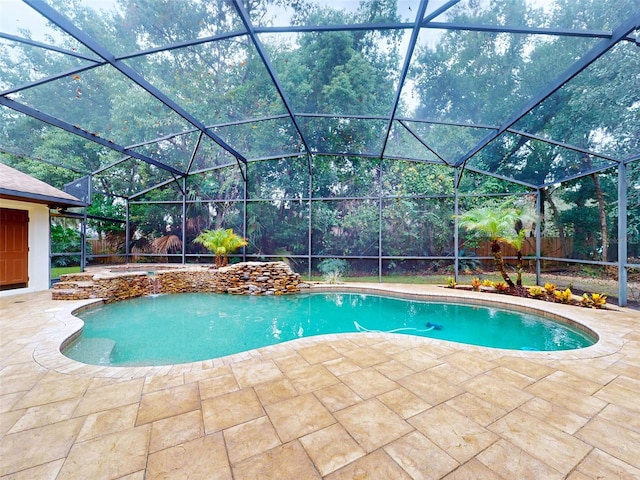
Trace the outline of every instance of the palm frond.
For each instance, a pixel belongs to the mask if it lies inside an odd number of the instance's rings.
[[[174,252],[182,249],[182,241],[178,236],[174,235],[168,235],[153,240],[152,245],[152,249],[154,253],[165,254],[170,252]]]

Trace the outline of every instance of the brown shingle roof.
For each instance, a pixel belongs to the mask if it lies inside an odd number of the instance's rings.
[[[23,201],[47,204],[53,207],[69,207],[86,206],[81,200],[50,185],[4,164],[0,163],[0,198],[4,198]]]

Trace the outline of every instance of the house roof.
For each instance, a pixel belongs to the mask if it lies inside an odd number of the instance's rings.
[[[24,201],[32,203],[48,204],[53,207],[81,207],[86,205],[81,200],[50,185],[31,176],[21,172],[4,164],[0,163],[0,198]]]

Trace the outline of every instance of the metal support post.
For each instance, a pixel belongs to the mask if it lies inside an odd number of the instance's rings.
[[[459,260],[459,191],[460,169],[455,167],[454,200],[454,278],[456,283],[458,282]]]
[[[243,195],[243,231],[242,236],[246,239],[248,230],[247,226],[248,224],[247,219],[247,215],[248,201],[247,203],[248,195],[248,165],[245,165],[245,173],[243,177],[244,181],[243,184],[244,188]],[[242,250],[242,257],[244,263],[247,259],[247,247],[243,245]],[[239,167],[242,172],[242,166],[239,162]]]
[[[541,189],[536,189],[536,225],[535,229],[536,243],[536,286],[541,284],[541,235],[542,211],[542,194]]]
[[[182,253],[181,260],[183,265],[187,264],[186,263],[186,247],[187,249],[186,240],[186,235],[187,219],[186,221],[187,209],[186,201],[187,195],[187,177],[184,175],[182,185],[182,233],[181,237],[182,245]]]
[[[378,190],[379,194],[378,199],[379,207],[378,218],[379,222],[378,241],[378,279],[379,283],[382,283],[383,262],[382,261],[382,239],[383,219],[382,196],[382,161],[380,160],[378,167]]]
[[[86,237],[87,215],[87,205],[83,209],[83,217],[81,221],[81,263],[80,268],[81,266],[81,272],[84,272],[87,264],[86,251],[86,247],[87,241]]]
[[[619,306],[626,306],[628,293],[628,271],[626,265],[628,261],[628,257],[627,244],[628,240],[627,227],[627,206],[628,202],[627,181],[627,170],[625,162],[620,162],[618,169],[618,268]]]
[[[125,263],[130,263],[130,207],[129,198],[126,199],[125,212],[126,216],[125,231]]]
[[[312,202],[313,194],[313,168],[312,161],[310,157],[308,157],[309,174],[308,179],[308,222],[308,280],[311,281],[312,271],[312,210],[313,200]]]

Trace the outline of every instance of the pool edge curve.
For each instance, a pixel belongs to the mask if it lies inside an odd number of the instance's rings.
[[[614,323],[601,322],[603,316],[615,321],[616,309],[595,310],[516,297],[493,295],[487,299],[488,294],[484,293],[446,289],[440,286],[430,285],[346,283],[334,285],[314,285],[307,291],[320,293],[336,291],[384,295],[409,299],[440,301],[500,307],[506,309],[535,313],[579,328],[597,338],[596,344],[578,349],[550,351],[523,351],[471,345],[423,337],[410,337],[415,345],[436,344],[445,344],[458,346],[460,350],[509,352],[510,356],[546,359],[580,359],[595,358],[616,353],[625,343]],[[393,339],[396,335],[388,333],[352,333],[328,334],[293,340],[256,349],[203,361],[159,366],[100,366],[81,363],[62,355],[62,349],[80,334],[84,322],[74,314],[103,302],[99,299],[76,301],[60,301],[60,308],[56,308],[55,319],[61,323],[60,328],[52,330],[48,340],[38,345],[34,352],[34,360],[44,367],[63,373],[120,378],[132,378],[150,375],[165,375],[171,372],[211,368],[273,356],[281,350],[294,351],[302,346],[310,345],[356,335],[364,335],[382,340]]]

